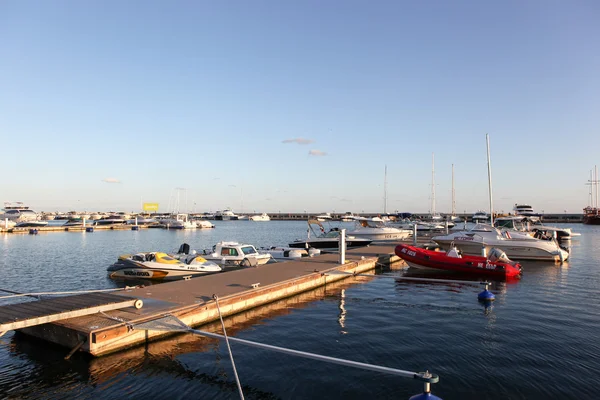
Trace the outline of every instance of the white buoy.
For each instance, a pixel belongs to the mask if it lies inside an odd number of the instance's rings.
[[[340,256],[339,261],[340,264],[345,264],[346,244],[346,229],[344,228],[345,229],[341,229],[339,239],[339,252]]]

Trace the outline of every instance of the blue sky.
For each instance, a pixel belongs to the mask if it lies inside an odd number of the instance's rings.
[[[2,141],[0,201],[24,201],[37,210],[139,210],[141,201],[158,202],[164,212],[176,192],[180,194],[181,209],[204,211],[233,207],[234,211],[383,212],[384,167],[388,168],[388,211],[428,212],[431,204],[431,154],[435,152],[436,210],[447,213],[451,206],[451,167],[454,163],[457,211],[488,209],[485,133],[490,135],[495,209],[509,211],[515,202],[525,202],[544,212],[579,212],[587,203],[589,171],[599,162],[600,100],[600,4],[594,1],[414,2],[394,1],[222,1],[46,1],[1,1],[0,6],[0,129]],[[308,139],[311,143],[283,142],[296,138]]]

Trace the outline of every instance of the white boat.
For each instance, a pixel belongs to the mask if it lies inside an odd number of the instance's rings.
[[[472,221],[475,223],[479,223],[489,221],[490,219],[489,215],[485,211],[481,210],[479,210],[473,214],[472,217]]]
[[[191,277],[213,273],[221,272],[222,268],[215,263],[208,261],[204,258],[195,254],[187,254],[180,259],[168,254],[160,252],[147,252],[130,255],[123,255],[119,257],[117,262],[110,266],[107,270],[110,278],[169,280],[191,278]]]
[[[208,229],[215,228],[215,225],[210,222],[210,221],[203,219],[196,219],[192,220],[192,223],[195,223],[197,228],[204,229]]]
[[[265,264],[271,260],[272,258],[270,254],[260,254],[253,245],[247,244],[243,244],[236,242],[229,242],[223,241],[218,243],[211,249],[203,251],[202,256],[207,259],[215,262],[221,265],[228,266],[232,265],[237,266],[248,267]]]
[[[271,247],[269,248],[261,248],[257,251],[262,254],[270,254],[272,258],[278,261],[283,261],[296,260],[300,259],[304,257],[313,257],[321,254],[321,250],[313,248],[306,249],[286,247]]]
[[[357,217],[350,212],[346,212],[345,214],[340,217],[342,218],[340,218],[342,222],[351,222],[355,220],[356,218]]]
[[[26,227],[35,228],[44,227],[48,225],[48,221],[24,221],[16,223],[15,227]]]
[[[238,220],[239,218],[231,209],[227,208],[221,211],[217,211],[214,215],[214,219],[217,220]]]
[[[177,214],[168,218],[161,219],[160,222],[162,224],[168,229],[195,229],[198,225],[188,220],[188,214]]]
[[[6,219],[17,222],[35,221],[40,219],[39,215],[21,202],[4,202],[4,213],[0,215],[0,219],[4,220]]]
[[[330,221],[332,220],[332,217],[330,213],[326,213],[318,215],[314,218],[316,218],[316,220],[321,222]]]
[[[535,213],[531,205],[525,204],[519,204],[517,202],[514,206],[513,211],[514,211],[514,215],[521,216],[529,217],[531,221],[532,220],[538,220],[540,216],[540,214],[539,213]]]
[[[568,259],[569,253],[561,248],[556,241],[551,238],[547,240],[542,240],[532,237],[525,233],[517,232],[502,232],[493,226],[485,224],[476,224],[473,228],[467,231],[454,232],[447,235],[433,236],[432,240],[439,244],[443,248],[448,250],[454,245],[466,254],[477,255],[481,255],[483,248],[489,249],[493,247],[499,248],[505,252],[510,259],[563,261]]]
[[[109,216],[98,219],[93,221],[93,225],[100,226],[118,225],[122,225],[126,223],[126,220],[121,217],[122,216],[114,215],[109,215]],[[72,220],[75,221],[79,219],[77,219]]]
[[[494,227],[503,230],[522,232],[528,233],[531,237],[554,236],[559,240],[569,240],[574,236],[579,236],[572,232],[571,228],[555,227],[543,225],[537,218],[532,219],[521,215],[514,216],[497,217],[494,222]]]
[[[270,218],[268,214],[264,213],[263,213],[259,215],[253,215],[249,217],[249,220],[258,222],[261,221],[270,221]]]
[[[332,228],[327,232],[319,220],[308,220],[307,239],[298,239],[291,243],[289,243],[289,247],[293,248],[308,249],[312,248],[322,250],[335,251],[339,250],[339,245],[340,229],[336,227]],[[365,238],[360,238],[346,234],[346,247],[349,248],[361,247],[369,245],[373,240]]]
[[[369,239],[375,241],[393,241],[405,239],[412,235],[412,230],[402,229],[386,226],[381,218],[376,217],[372,218],[361,218],[356,219],[355,228],[347,232],[347,234],[358,238]]]
[[[415,224],[417,227],[417,231],[420,232],[441,231],[445,229],[445,225],[443,223],[435,222],[429,222],[421,220],[402,219],[402,220],[387,223],[389,226],[401,229],[405,229],[413,231]],[[451,225],[454,226],[454,224]]]

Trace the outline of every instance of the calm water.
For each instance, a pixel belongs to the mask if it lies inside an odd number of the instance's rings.
[[[454,284],[416,284],[387,279],[357,278],[301,295],[227,319],[229,333],[238,337],[338,357],[414,371],[430,370],[442,377],[432,392],[445,399],[545,399],[596,398],[600,358],[599,323],[597,307],[600,278],[599,228],[573,225],[583,235],[571,243],[571,258],[565,266],[536,262],[524,263],[524,276],[519,282],[493,285],[497,300],[490,310],[475,300],[480,287]],[[238,397],[226,347],[217,341],[182,335],[94,360],[80,353],[67,362],[63,359],[68,351],[11,332],[0,338],[0,398],[131,398],[135,399],[188,398],[226,399]],[[306,223],[275,221],[263,223],[217,221],[215,230],[179,231],[147,230],[0,236],[0,287],[20,291],[48,291],[110,288],[118,285],[106,278],[106,268],[122,253],[155,250],[175,251],[184,241],[196,249],[208,248],[221,239],[246,241],[259,246],[282,245],[306,235]],[[405,399],[423,390],[419,382],[232,345],[238,372],[247,399]],[[393,267],[377,270],[378,274],[398,276],[415,272]]]

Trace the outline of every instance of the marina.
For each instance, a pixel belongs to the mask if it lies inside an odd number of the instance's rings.
[[[440,375],[440,382],[432,385],[433,393],[445,399],[462,398],[465,390],[481,390],[488,394],[490,385],[499,393],[487,398],[505,398],[516,386],[532,393],[573,389],[572,382],[555,378],[553,386],[544,389],[535,382],[540,371],[552,375],[555,367],[514,370],[498,369],[504,362],[496,351],[479,349],[491,340],[502,351],[528,365],[524,360],[550,357],[548,352],[520,353],[518,349],[528,345],[537,348],[566,333],[544,315],[554,315],[584,294],[568,290],[569,286],[597,272],[589,269],[589,245],[600,232],[583,230],[581,238],[573,240],[570,260],[562,264],[523,261],[523,277],[517,282],[493,282],[490,290],[498,297],[491,307],[484,307],[476,298],[482,287],[461,284],[402,281],[397,278],[458,278],[409,268],[401,262],[387,263],[395,260],[393,245],[373,245],[348,251],[346,266],[339,265],[339,254],[328,254],[162,284],[138,283],[146,286],[110,294],[143,301],[140,309],[131,306],[24,329],[22,333],[7,332],[0,341],[11,346],[0,345],[1,377],[19,367],[12,349],[43,354],[45,360],[33,361],[32,368],[43,368],[47,361],[62,359],[75,349],[68,362],[83,366],[104,383],[95,389],[83,381],[74,384],[84,392],[111,397],[114,390],[127,382],[117,383],[118,374],[137,369],[136,377],[152,372],[143,365],[150,360],[171,357],[197,360],[185,367],[195,371],[197,378],[184,384],[176,377],[171,384],[221,398],[235,396],[235,384],[231,376],[215,387],[216,369],[230,370],[228,365],[218,366],[209,361],[215,348],[225,357],[226,350],[221,343],[192,334],[147,330],[137,326],[167,313],[205,331],[222,333],[213,295],[218,296],[228,335],[339,358],[420,371],[426,369]],[[45,252],[51,244],[59,253],[70,247],[70,259],[77,260],[94,245],[100,258],[83,264],[64,258],[62,269],[85,271],[85,279],[78,281],[62,273],[60,280],[36,278],[25,286],[17,271],[29,268],[25,261],[16,262],[8,252],[2,259],[1,269],[14,292],[59,291],[69,289],[117,289],[134,283],[107,280],[105,270],[115,255],[143,249],[157,249],[174,252],[182,242],[190,243],[192,248],[203,248],[226,238],[235,238],[241,242],[265,245],[280,236],[284,242],[301,236],[307,223],[302,221],[276,221],[254,224],[243,221],[218,221],[215,230],[192,230],[98,231],[91,234],[30,236],[5,234],[3,243],[39,259],[32,245]],[[315,361],[293,359],[294,369],[283,368],[279,361],[282,356],[246,349],[232,342],[237,368],[246,393],[273,393],[284,398],[292,393],[299,398],[311,398],[310,393],[293,386],[268,384],[282,374],[298,374],[299,382],[307,380],[332,398],[339,398],[338,383],[332,386],[317,377],[329,368]],[[420,391],[421,385],[380,375],[376,379],[381,398],[407,398]],[[373,384],[360,383],[360,378],[371,373],[342,367],[335,375],[339,385],[351,387],[356,399],[374,391]],[[486,363],[490,357],[501,360],[492,372],[482,372],[480,362],[458,364],[459,337],[467,339],[473,350],[466,352]],[[470,328],[496,320],[493,336],[481,336]],[[578,337],[577,343],[586,343],[585,334],[594,324],[581,325],[582,333],[572,332],[566,338]],[[161,373],[178,375],[181,368],[179,362],[168,362]],[[535,327],[540,322],[553,332],[541,342]],[[561,291],[561,304],[543,296],[556,290]],[[43,386],[30,382],[38,391],[57,390],[55,385]],[[396,340],[395,329],[413,339],[409,342]],[[10,383],[0,384],[0,395],[14,389]],[[513,332],[515,321],[522,321],[518,329],[529,333],[525,336]],[[577,351],[568,357],[558,351],[564,362],[580,357]],[[154,386],[154,378],[147,377],[143,386]],[[435,322],[444,326],[443,331],[427,325]],[[385,347],[390,347],[401,359],[389,355]],[[462,379],[463,374],[478,377],[476,381]],[[359,351],[357,345],[366,341],[371,344]],[[43,344],[49,340],[61,344],[49,347]],[[91,360],[81,356],[87,353],[99,357]],[[103,243],[110,243],[111,251],[107,255]],[[418,341],[410,332],[415,329],[420,332]],[[585,311],[571,318],[587,318]],[[379,325],[377,331],[367,328],[372,323]],[[56,275],[58,265],[47,265]],[[21,397],[27,397],[27,390],[18,390]],[[169,389],[154,387],[162,394]],[[524,296],[540,300],[518,300]],[[426,237],[417,241],[422,244],[430,240]],[[450,321],[461,321],[460,328]],[[142,386],[129,382],[143,392]],[[272,362],[280,367],[273,371]]]

